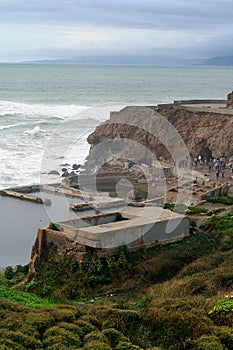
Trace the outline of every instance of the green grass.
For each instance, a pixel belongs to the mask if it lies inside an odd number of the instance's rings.
[[[220,249],[224,251],[228,250],[233,249],[233,211],[217,216],[214,216],[204,221],[202,225],[200,225],[200,228],[206,232],[214,238],[216,242],[216,244]]]
[[[42,298],[37,295],[14,289],[8,286],[6,282],[3,282],[3,279],[0,279],[0,300],[5,300],[14,301],[24,305],[29,306],[36,308],[40,308],[54,305],[58,304],[56,302],[51,300],[47,298]]]

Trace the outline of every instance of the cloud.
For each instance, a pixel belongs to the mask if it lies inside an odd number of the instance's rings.
[[[136,27],[168,29],[175,28],[185,28],[206,27],[210,25],[216,26],[220,23],[232,23],[232,18],[233,4],[231,0],[222,0],[221,2],[214,0],[198,0],[194,2],[193,0],[172,0],[168,1],[154,0],[120,0],[111,2],[106,0],[94,0],[90,1],[86,0],[44,0],[38,1],[26,0],[16,3],[16,0],[2,0],[0,3],[0,11],[3,22],[14,20],[18,22],[23,21],[29,23],[46,23],[71,26],[75,25],[92,24],[104,26]]]
[[[120,0],[112,2],[108,0],[43,0],[39,1],[31,0],[18,1],[14,0],[0,0],[0,35],[4,38],[4,46],[0,50],[1,57],[8,52],[14,52],[21,56],[31,51],[45,53],[51,52],[51,56],[59,54],[67,55],[76,51],[76,55],[85,54],[117,54],[140,54],[141,50],[146,54],[155,55],[158,51],[162,54],[179,54],[185,56],[201,56],[205,57],[209,54],[223,54],[218,50],[233,51],[232,44],[233,25],[232,21],[233,5],[232,0],[199,0],[195,1],[187,0]]]

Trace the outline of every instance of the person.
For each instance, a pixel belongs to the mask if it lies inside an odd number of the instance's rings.
[[[217,168],[216,171],[216,178],[218,181],[219,175],[219,168]]]
[[[221,170],[222,176],[222,178],[224,178],[225,170],[223,166]]]

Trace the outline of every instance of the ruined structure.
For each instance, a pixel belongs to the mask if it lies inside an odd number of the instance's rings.
[[[77,219],[64,221],[55,223],[56,230],[55,231],[50,228],[39,228],[34,246],[33,246],[30,265],[30,271],[33,272],[39,268],[41,262],[47,259],[51,245],[56,248],[57,253],[66,254],[70,254],[78,260],[91,259],[114,254],[119,246],[125,245],[134,250],[143,247],[153,246],[159,243],[169,243],[180,240],[189,234],[189,222],[187,218],[182,215],[157,207],[148,207],[144,208],[136,208],[115,212],[83,217]]]

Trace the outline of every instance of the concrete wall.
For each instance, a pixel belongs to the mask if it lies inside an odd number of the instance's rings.
[[[71,227],[75,229],[78,228],[82,228],[90,226],[94,226],[101,225],[113,222],[115,222],[117,218],[117,212],[113,213],[112,213],[100,215],[96,215],[88,217],[83,217],[80,219],[69,220],[63,221],[58,224],[58,227],[62,229],[66,229],[67,226]]]
[[[152,224],[147,224],[135,227],[127,227],[122,230],[117,230],[113,232],[109,232],[100,236],[100,248],[105,249],[113,249],[124,244],[131,246],[156,242],[160,242],[165,241],[176,238],[177,236],[184,235],[184,236],[189,235],[189,222],[187,218],[181,219],[166,220]]]
[[[176,218],[163,219],[156,222],[148,222],[144,221],[140,218],[134,219],[124,222],[116,222],[108,224],[99,225],[99,226],[86,227],[75,229],[74,228],[70,231],[72,240],[76,241],[81,244],[95,248],[106,249],[114,249],[122,245],[134,246],[135,245],[152,243],[158,241],[165,241],[176,238],[181,235],[189,235],[189,222],[187,218],[180,217]],[[68,232],[66,229],[65,233],[67,236]]]

